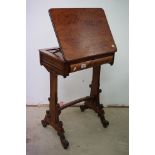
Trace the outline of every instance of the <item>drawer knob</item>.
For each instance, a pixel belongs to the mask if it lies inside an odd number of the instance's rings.
[[[86,68],[86,64],[81,64],[81,69]]]

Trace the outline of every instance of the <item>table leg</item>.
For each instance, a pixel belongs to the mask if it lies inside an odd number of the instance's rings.
[[[49,106],[49,110],[46,111],[46,113],[45,117],[41,122],[44,128],[45,127],[48,125],[51,125],[56,130],[58,135],[59,135],[61,142],[64,148],[67,149],[69,145],[69,144],[65,137],[64,132],[63,125],[62,121],[59,120],[59,116],[61,112],[61,110],[59,104],[57,102],[57,74],[56,74],[53,72],[51,72],[50,75],[50,91]]]
[[[105,118],[104,114],[105,114],[103,107],[102,103],[101,105],[100,102],[99,95],[102,90],[98,87],[100,87],[100,74],[101,66],[94,66],[93,69],[92,84],[90,85],[91,89],[90,96],[94,99],[90,101],[87,101],[83,104],[85,105],[80,106],[81,111],[83,111],[88,108],[93,109],[97,114],[98,112],[98,115],[100,118],[102,124],[104,128],[108,127],[109,123]]]

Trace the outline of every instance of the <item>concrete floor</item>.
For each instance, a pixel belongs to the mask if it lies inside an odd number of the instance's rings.
[[[128,155],[128,123],[129,125],[128,118],[128,108],[105,108],[106,116],[107,120],[109,120],[110,124],[108,128],[104,129],[101,124],[99,119],[95,113],[91,110],[87,110],[82,113],[79,108],[75,107],[71,107],[66,109],[61,113],[60,118],[64,123],[65,135],[70,144],[68,149],[64,150],[61,145],[59,138],[56,132],[52,127],[48,126],[47,128],[43,128],[40,121],[44,116],[45,110],[49,108],[43,107],[27,107],[27,138],[26,143],[27,141],[27,155]]]

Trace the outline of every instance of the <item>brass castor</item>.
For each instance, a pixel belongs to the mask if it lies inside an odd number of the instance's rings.
[[[42,125],[44,128],[48,126],[46,125],[49,125],[45,120],[41,120]]]
[[[102,122],[103,127],[106,128],[109,126],[109,121],[105,120],[101,120]]]

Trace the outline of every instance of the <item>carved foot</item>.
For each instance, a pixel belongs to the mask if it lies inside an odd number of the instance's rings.
[[[58,134],[60,138],[61,143],[64,149],[67,149],[69,145],[69,143],[66,139],[64,135],[64,133],[58,133]]]
[[[84,103],[84,105],[80,105],[80,109],[82,113],[83,112],[87,109],[88,109],[88,105],[87,107]]]
[[[57,124],[57,134],[59,135],[61,143],[64,149],[67,149],[69,145],[69,143],[66,139],[64,133],[63,125],[62,121],[59,121]]]
[[[109,121],[106,120],[104,116],[104,114],[100,114],[102,115],[98,115],[100,118],[102,124],[104,128],[107,128],[109,125]]]
[[[50,124],[45,120],[41,120],[42,126],[45,127],[43,128],[48,127],[46,126]]]
[[[101,121],[104,128],[107,128],[109,125],[109,121],[105,120],[103,120]]]
[[[85,105],[80,105],[80,109],[82,113],[83,112],[85,111]]]
[[[104,128],[107,128],[109,125],[109,121],[106,120],[104,114],[105,113],[103,107],[103,105],[101,104],[96,105],[98,106],[93,107],[94,110],[97,114],[98,112],[98,117],[100,117],[101,122]]]
[[[42,125],[44,128],[48,126],[46,125],[49,125],[48,119],[50,116],[50,111],[48,110],[47,109],[46,114],[44,120],[41,120]]]

